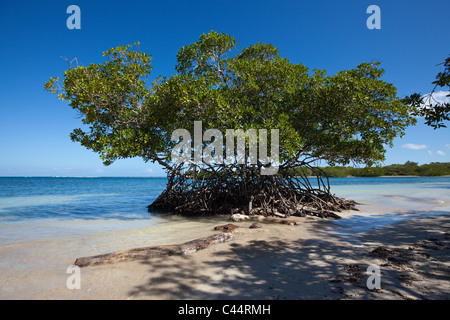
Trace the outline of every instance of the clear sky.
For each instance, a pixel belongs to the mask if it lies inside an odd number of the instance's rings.
[[[98,155],[70,141],[69,133],[81,123],[69,106],[44,90],[43,85],[52,76],[61,76],[67,66],[61,57],[76,58],[80,64],[103,62],[101,53],[111,47],[140,41],[142,49],[152,55],[153,76],[174,74],[176,51],[182,46],[197,41],[201,34],[213,30],[233,35],[243,48],[255,42],[271,43],[280,50],[280,54],[295,63],[299,62],[313,69],[326,69],[329,74],[356,66],[361,62],[378,60],[386,71],[384,80],[397,86],[400,98],[414,92],[427,93],[434,87],[430,84],[441,69],[436,66],[450,54],[450,0],[383,1],[379,0],[287,1],[244,0],[234,1],[135,1],[80,1],[17,1],[1,2],[0,14],[0,176],[160,176],[165,174],[158,166],[135,159],[120,160],[108,167],[103,166]],[[450,162],[450,128],[434,130],[424,125],[422,118],[415,127],[408,128],[405,137],[395,140],[395,147],[387,151],[385,164],[402,163],[408,160],[424,163],[435,162]],[[70,15],[66,12],[68,5],[78,5],[81,10],[81,29],[69,30],[65,24]],[[369,30],[365,24],[370,15],[366,11],[370,5],[377,5],[381,10],[381,29]]]

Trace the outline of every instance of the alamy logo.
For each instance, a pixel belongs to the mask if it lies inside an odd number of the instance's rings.
[[[367,28],[371,30],[376,29],[381,29],[381,10],[379,6],[375,5],[371,5],[367,8],[366,13],[372,15],[368,17],[368,18],[366,22]]]
[[[247,164],[245,163],[253,164],[262,163],[260,175],[273,175],[278,172],[279,154],[279,129],[271,129],[271,157],[268,156],[267,143],[267,129],[259,129],[258,134],[255,129],[250,129],[244,132],[242,129],[227,129],[225,137],[226,141],[225,156],[226,163]],[[175,145],[171,153],[172,159],[175,163],[193,163],[197,165],[204,163],[208,165],[219,164],[224,164],[223,143],[223,135],[221,131],[217,129],[208,129],[203,134],[202,127],[202,121],[194,121],[194,140],[192,145],[191,135],[189,131],[185,129],[177,129],[172,133],[171,140],[176,142],[182,137],[182,141]],[[248,155],[246,152],[246,139],[248,142],[249,150]],[[203,150],[203,142],[210,142]],[[237,137],[236,154],[234,144]],[[192,148],[194,153],[192,159]]]
[[[66,24],[67,28],[71,30],[74,29],[81,29],[81,11],[78,5],[71,5],[67,8],[66,12],[67,14],[71,14],[67,19]]]
[[[367,273],[369,276],[366,283],[368,289],[370,290],[377,289],[381,289],[381,272],[379,266],[374,265],[370,265],[367,270]]]
[[[79,267],[74,265],[72,265],[67,268],[66,273],[71,274],[67,279],[66,284],[67,288],[71,290],[74,289],[80,289],[81,287],[81,272]]]

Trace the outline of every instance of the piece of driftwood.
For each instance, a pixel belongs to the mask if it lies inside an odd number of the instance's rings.
[[[227,225],[223,225],[217,226],[213,229],[216,230],[225,230],[225,232],[230,233],[234,231],[234,229],[239,228],[239,226],[231,224],[225,224]]]
[[[178,245],[166,245],[137,248],[99,255],[87,257],[76,258],[75,265],[81,267],[111,263],[116,263],[122,261],[126,261],[151,258],[155,257],[177,255],[186,255],[191,254],[208,247],[213,244],[222,243],[233,240],[233,235],[230,233],[225,233],[221,234],[217,234],[197,239]]]
[[[258,228],[262,228],[262,226],[261,225],[257,223],[253,223],[249,228],[253,229]]]
[[[230,220],[235,222],[244,221],[253,221],[265,223],[274,223],[290,225],[294,225],[298,224],[294,221],[283,218],[276,218],[266,217],[258,215],[252,215],[252,216],[240,214],[235,214],[231,215]]]

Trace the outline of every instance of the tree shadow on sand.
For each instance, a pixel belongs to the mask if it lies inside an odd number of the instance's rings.
[[[245,242],[235,242],[203,251],[200,259],[190,256],[173,257],[143,260],[142,263],[148,266],[148,278],[145,284],[133,288],[130,293],[134,298],[159,299],[203,299],[207,300],[230,299],[281,299],[405,299],[410,298],[427,299],[427,295],[420,292],[418,287],[410,284],[437,277],[443,281],[449,281],[448,271],[436,261],[425,261],[427,253],[415,251],[405,252],[414,255],[390,260],[369,253],[381,245],[392,246],[408,246],[422,239],[437,239],[446,240],[440,228],[443,223],[449,223],[450,216],[436,217],[432,225],[423,225],[419,222],[402,222],[409,224],[406,229],[393,225],[383,229],[382,243],[380,243],[380,229],[361,236],[361,246],[330,238],[323,238],[319,240],[305,240],[287,241],[278,239],[256,240]],[[369,265],[381,265],[381,290],[369,290],[367,286],[368,275],[366,271]],[[434,262],[436,272],[431,272],[427,279],[423,279],[424,274],[415,273],[415,268],[422,263],[432,267]],[[433,297],[442,298],[449,294],[443,288],[434,288]],[[448,261],[448,253],[443,246],[438,259]],[[412,236],[413,232],[419,236]],[[405,260],[401,266],[401,259]]]

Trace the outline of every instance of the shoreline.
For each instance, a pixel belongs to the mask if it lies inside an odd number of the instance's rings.
[[[190,256],[136,261],[121,265],[105,266],[90,270],[94,274],[113,267],[117,273],[126,272],[127,268],[141,270],[141,276],[147,276],[146,282],[135,284],[128,290],[126,299],[259,299],[263,300],[334,299],[450,299],[450,274],[444,270],[450,270],[445,248],[449,248],[450,214],[438,216],[423,218],[413,218],[366,233],[357,238],[361,244],[355,245],[337,237],[325,239],[320,235],[328,234],[325,229],[334,227],[321,224],[324,221],[313,218],[295,230],[296,226],[263,225],[261,229],[248,229],[247,223],[240,223],[241,228],[236,229],[236,240],[229,243],[219,244]],[[437,250],[431,249],[425,252],[418,251],[417,257],[399,264],[383,258],[370,256],[370,253],[380,247],[389,248],[386,250],[402,250],[408,253],[410,247],[420,247],[427,243],[428,239],[435,239],[444,245]],[[370,291],[365,284],[368,276],[364,273],[369,265],[379,265],[382,272],[381,289],[377,291]],[[360,272],[348,272],[352,268],[357,268]],[[263,230],[266,226],[270,233]]]
[[[0,299],[38,299],[57,300],[72,299],[99,300],[152,299],[156,300],[193,299],[205,300],[228,299],[268,300],[327,299],[449,299],[450,281],[448,256],[450,224],[449,184],[431,184],[423,188],[422,184],[369,184],[335,185],[339,196],[359,202],[359,212],[351,211],[340,213],[342,220],[331,220],[314,217],[289,217],[298,221],[297,225],[261,224],[262,228],[250,229],[251,221],[232,222],[241,227],[234,230],[232,241],[212,245],[191,255],[158,257],[81,268],[81,289],[71,290],[66,287],[69,276],[67,269],[79,258],[144,247],[174,245],[225,232],[214,228],[231,222],[228,216],[188,219],[177,216],[153,216],[149,219],[134,219],[140,215],[130,215],[130,204],[120,210],[120,214],[94,215],[95,219],[67,219],[63,216],[1,224],[0,267]],[[381,291],[370,291],[367,287],[367,269],[372,264],[381,268]],[[375,256],[370,252],[382,252],[386,256]],[[101,197],[90,203],[111,199]],[[79,205],[76,201],[71,210],[78,210]],[[65,202],[58,202],[54,208],[59,208]],[[130,202],[139,205],[146,201]],[[109,207],[117,202],[108,202]]]
[[[28,281],[23,288],[13,288],[8,279],[2,279],[1,299],[84,299],[88,300],[119,299],[149,299],[153,300],[192,299],[216,300],[223,299],[291,300],[304,299],[450,299],[450,280],[448,254],[450,246],[450,213],[428,217],[414,217],[359,235],[357,244],[337,234],[331,235],[330,230],[337,230],[333,222],[316,218],[291,217],[299,220],[300,224],[294,226],[265,224],[259,229],[249,229],[250,222],[238,222],[239,228],[234,231],[234,241],[214,245],[192,255],[160,257],[81,268],[81,290],[68,290],[65,285],[68,274],[61,273],[56,276],[48,270],[24,275]],[[366,270],[369,265],[378,265],[381,269],[381,290],[369,290],[366,285]],[[404,256],[380,257],[369,254],[380,246],[391,252],[404,252]],[[45,284],[38,279],[46,279]]]

